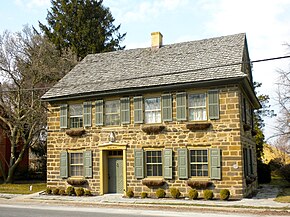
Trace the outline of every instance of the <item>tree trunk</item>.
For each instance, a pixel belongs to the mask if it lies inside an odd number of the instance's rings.
[[[13,166],[9,168],[6,181],[5,180],[6,185],[8,183],[13,183],[14,179],[14,173],[17,167],[17,166],[15,163]]]

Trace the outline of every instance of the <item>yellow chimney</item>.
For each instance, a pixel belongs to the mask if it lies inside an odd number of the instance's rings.
[[[152,32],[151,35],[151,48],[156,49],[160,48],[163,44],[163,35],[159,32]]]

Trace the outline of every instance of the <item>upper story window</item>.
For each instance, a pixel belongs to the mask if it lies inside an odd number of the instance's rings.
[[[156,97],[154,98],[146,98],[145,101],[145,123],[161,123],[161,99],[160,97]]]
[[[206,150],[190,150],[190,175],[193,176],[208,176],[208,151]]]
[[[105,125],[120,125],[120,100],[112,100],[110,101],[105,101]]]
[[[71,104],[73,105],[69,105],[69,115],[70,127],[72,128],[76,128],[83,127],[83,105],[81,104]]]
[[[162,176],[162,152],[161,150],[159,151],[146,151],[146,175],[149,176]]]
[[[188,104],[189,120],[194,121],[198,121],[207,120],[206,105],[206,94],[204,93],[202,94],[189,94],[188,97]]]

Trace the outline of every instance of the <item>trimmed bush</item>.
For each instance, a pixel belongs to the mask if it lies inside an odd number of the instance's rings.
[[[68,188],[67,186],[66,193],[69,197],[70,196],[75,195],[75,191],[74,187],[70,186]]]
[[[84,191],[84,195],[87,196],[92,196],[92,194],[90,190],[89,189],[85,189]]]
[[[212,200],[214,196],[213,191],[208,189],[206,189],[205,191],[204,189],[203,196],[204,194],[204,199],[207,200]]]
[[[48,187],[47,189],[46,187],[46,194],[50,195],[51,193],[52,195],[52,189]]]
[[[227,189],[222,189],[220,192],[220,199],[223,200],[228,200],[230,196],[230,191]]]
[[[133,198],[134,197],[134,193],[132,189],[128,189],[130,190],[127,190],[126,195],[128,198]]]
[[[141,195],[142,200],[143,199],[148,197],[148,193],[146,192],[142,192]]]
[[[60,189],[56,188],[52,190],[52,194],[55,195],[59,195],[59,190]]]
[[[286,165],[280,168],[280,173],[283,178],[289,182],[290,182],[290,164],[286,164]]]
[[[82,188],[76,188],[75,191],[76,196],[83,196],[84,194],[84,189]]]
[[[59,195],[66,195],[66,193],[64,189],[60,189],[59,191]]]
[[[170,188],[170,193],[173,199],[174,198],[176,199],[179,198],[181,194],[178,188],[172,187],[174,188]]]
[[[261,184],[270,183],[271,181],[271,169],[269,165],[267,164],[261,163],[263,162],[258,162],[257,166],[258,178],[258,183]]]
[[[198,191],[194,189],[190,189],[188,195],[189,199],[193,200],[192,199],[194,200],[198,198]]]
[[[157,189],[156,193],[156,197],[159,198],[164,198],[166,195],[166,193],[164,189],[158,188],[160,189]]]

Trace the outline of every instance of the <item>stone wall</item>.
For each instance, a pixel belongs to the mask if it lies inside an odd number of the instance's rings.
[[[92,127],[86,129],[86,134],[80,137],[71,137],[66,134],[64,129],[60,129],[59,118],[60,114],[59,105],[63,103],[71,103],[69,102],[63,102],[51,103],[48,107],[49,111],[48,116],[48,139],[47,182],[49,187],[67,187],[66,180],[60,179],[60,152],[63,150],[93,150],[93,178],[88,180],[88,187],[94,192],[99,193],[100,189],[99,144],[108,143],[109,135],[111,131],[115,132],[117,143],[127,144],[127,189],[132,189],[138,196],[143,190],[152,194],[157,190],[148,187],[142,184],[142,180],[137,180],[134,175],[134,149],[139,148],[171,148],[173,151],[173,180],[167,180],[166,188],[169,193],[169,188],[173,186],[179,188],[183,195],[187,195],[190,188],[187,185],[187,180],[180,180],[177,175],[177,149],[182,147],[193,148],[220,148],[222,151],[222,180],[210,180],[210,178],[196,178],[193,180],[204,181],[212,181],[214,192],[218,197],[219,189],[229,189],[231,193],[234,197],[239,198],[249,194],[243,174],[243,164],[242,149],[244,145],[254,146],[252,135],[243,131],[240,116],[241,111],[240,104],[241,89],[236,85],[212,88],[210,89],[219,89],[220,105],[220,119],[206,121],[211,123],[211,127],[205,130],[195,131],[190,131],[185,124],[194,122],[180,122],[176,121],[176,92],[172,92],[173,98],[173,121],[153,125],[161,125],[165,126],[165,130],[158,134],[154,135],[148,135],[141,129],[146,124],[133,124],[133,99],[131,96],[131,124],[120,126],[111,126],[95,127],[95,104],[93,99],[92,116]],[[186,91],[197,91],[194,89]],[[208,91],[204,89],[199,91]],[[153,93],[158,95],[159,93]]]

